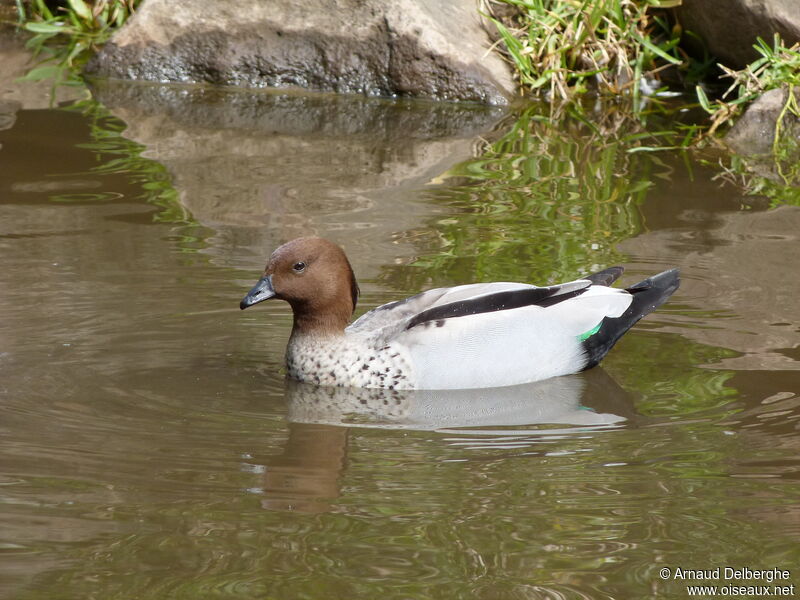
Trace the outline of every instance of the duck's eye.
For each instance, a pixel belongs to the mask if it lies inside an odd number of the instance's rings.
[[[306,263],[301,261],[299,261],[294,264],[292,268],[295,273],[300,273],[304,271],[306,267]]]

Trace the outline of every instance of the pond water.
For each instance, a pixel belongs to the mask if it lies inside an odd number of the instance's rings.
[[[681,153],[629,152],[646,138],[612,115],[547,121],[540,107],[509,115],[480,107],[98,82],[94,99],[48,108],[5,105],[0,134],[0,508],[0,598],[217,598],[685,598],[699,578],[676,578],[676,569],[722,569],[715,584],[800,586],[800,242],[800,208],[745,195],[717,177],[719,171]],[[323,235],[345,246],[362,286],[359,312],[429,287],[488,280],[518,280],[547,284],[615,264],[626,266],[625,283],[677,265],[684,283],[669,303],[634,327],[596,370],[526,386],[469,392],[374,395],[293,384],[284,378],[282,358],[291,323],[289,307],[275,301],[243,313],[237,308],[274,246],[302,234]],[[790,570],[772,583],[740,573],[725,579],[725,568]],[[653,116],[647,127],[657,131],[668,117]]]

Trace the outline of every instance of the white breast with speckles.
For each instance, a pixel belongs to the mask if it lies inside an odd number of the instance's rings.
[[[347,335],[342,336],[328,337],[293,335],[287,347],[286,359],[289,376],[300,381],[327,386],[396,389],[414,389],[416,384],[407,349],[401,345],[391,344],[379,347],[373,343],[369,336]]]

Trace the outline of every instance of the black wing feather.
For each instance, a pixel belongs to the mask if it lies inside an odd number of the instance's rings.
[[[590,275],[583,277],[596,285],[610,286],[623,274],[624,268],[620,266],[614,266]]]
[[[624,333],[643,317],[665,302],[680,285],[678,269],[671,269],[646,279],[626,289],[633,297],[630,306],[619,318],[604,318],[598,331],[582,342],[587,356],[587,363],[583,370],[591,368],[598,364]]]
[[[558,293],[564,286],[555,286],[531,288],[494,293],[471,299],[440,305],[421,312],[414,316],[408,323],[405,328],[407,330],[423,323],[445,319],[467,316],[482,313],[513,309],[533,305],[547,307],[575,297],[585,292],[589,286],[564,293]]]

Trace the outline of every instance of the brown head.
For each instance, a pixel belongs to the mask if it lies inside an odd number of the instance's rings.
[[[267,264],[263,276],[241,301],[239,308],[243,309],[271,298],[283,299],[291,305],[294,315],[294,332],[301,333],[332,334],[342,333],[355,309],[359,291],[350,263],[340,247],[322,238],[308,237],[293,240],[281,246],[273,252]]]

